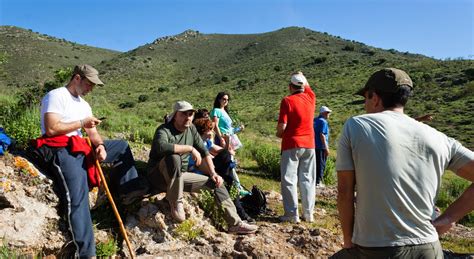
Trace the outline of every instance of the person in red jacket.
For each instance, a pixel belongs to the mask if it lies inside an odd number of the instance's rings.
[[[281,149],[281,190],[285,214],[279,218],[281,222],[299,223],[297,182],[299,183],[303,210],[303,219],[308,222],[313,222],[313,212],[315,200],[315,163],[313,119],[315,109],[316,97],[302,72],[292,73],[288,88],[291,94],[285,97],[281,102],[278,122],[276,136],[282,138]]]
[[[48,153],[53,155],[47,163],[50,169],[47,173],[52,177],[72,234],[72,240],[76,248],[76,256],[87,258],[96,256],[96,251],[88,198],[89,187],[99,185],[98,179],[86,171],[90,164],[90,149],[82,137],[82,128],[87,133],[93,146],[96,156],[99,161],[113,164],[113,172],[110,176],[110,189],[121,198],[122,202],[128,203],[139,197],[147,191],[138,175],[130,148],[125,141],[113,140],[103,140],[96,128],[102,122],[93,115],[91,107],[82,97],[91,92],[96,85],[104,85],[98,76],[98,71],[90,65],[79,65],[74,68],[72,77],[66,86],[55,89],[46,94],[41,103],[41,129],[43,136],[36,140],[36,147],[43,150],[47,149]],[[92,157],[92,162],[96,161]]]

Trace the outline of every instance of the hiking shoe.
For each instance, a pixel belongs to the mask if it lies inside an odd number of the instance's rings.
[[[186,218],[184,210],[182,201],[178,201],[176,202],[169,202],[171,213],[172,217],[179,223],[183,222]]]
[[[121,203],[124,205],[129,205],[139,200],[141,201],[146,194],[148,194],[148,188],[144,188],[136,190],[127,193],[120,196]]]
[[[303,221],[310,223],[314,222],[314,218],[313,215],[306,215],[304,216],[303,217]]]
[[[243,221],[241,221],[241,222],[234,226],[229,227],[228,229],[228,233],[239,234],[249,234],[254,233],[258,230],[258,226],[248,224]]]
[[[297,223],[301,222],[300,221],[299,217],[297,216],[286,216],[284,215],[279,217],[280,222]]]
[[[251,217],[247,215],[247,216],[241,219],[246,222],[247,222],[247,223],[252,225],[256,224],[256,220]]]

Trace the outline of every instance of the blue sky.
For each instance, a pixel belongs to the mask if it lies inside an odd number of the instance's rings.
[[[267,32],[290,26],[298,26],[361,42],[371,46],[420,54],[441,59],[460,57],[474,59],[474,0],[314,0],[310,1],[294,0],[219,0],[176,0],[172,1],[158,0],[93,0],[71,1],[49,0],[0,0],[0,25],[13,25],[87,45],[122,51],[127,51],[150,42],[159,37],[178,34],[187,29],[193,29],[205,33],[245,34]]]

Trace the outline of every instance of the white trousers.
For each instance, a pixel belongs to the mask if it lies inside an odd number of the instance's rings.
[[[283,203],[285,212],[285,216],[295,217],[298,216],[298,201],[297,182],[299,185],[304,218],[309,218],[313,213],[315,202],[315,182],[316,178],[315,161],[315,149],[299,148],[282,151],[280,169],[281,167],[281,192],[283,199]]]

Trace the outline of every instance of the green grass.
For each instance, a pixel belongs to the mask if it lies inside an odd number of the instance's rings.
[[[443,211],[462,194],[465,190],[470,184],[470,182],[457,176],[453,172],[447,171],[443,176],[442,181],[442,185],[438,195],[436,205]],[[458,223],[462,224],[469,227],[474,227],[474,211],[473,211],[462,218]]]
[[[458,253],[464,253],[473,254],[474,252],[474,243],[472,239],[470,239],[459,237],[454,238],[452,237],[442,237],[441,236],[440,241],[444,250],[449,250]]]

